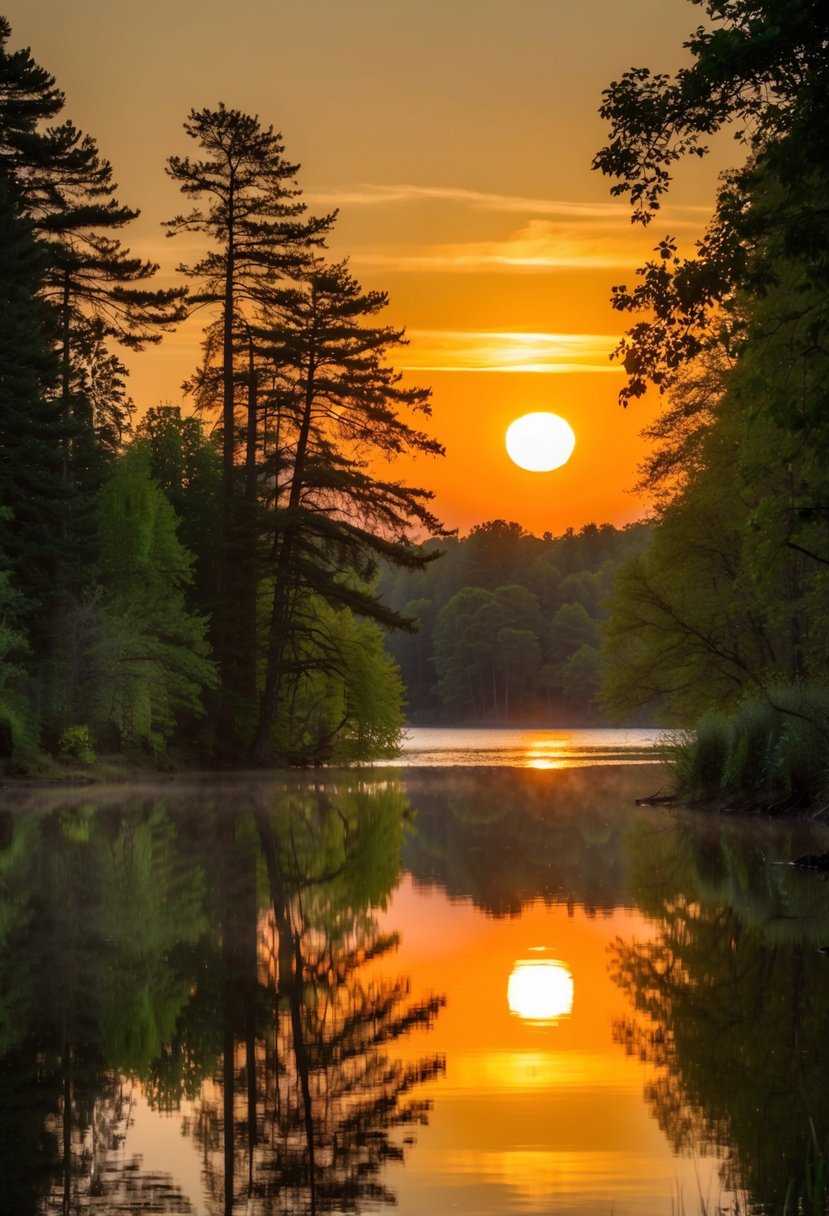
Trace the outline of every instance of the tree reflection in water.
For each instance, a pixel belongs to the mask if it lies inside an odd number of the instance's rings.
[[[802,1208],[816,1175],[807,1165],[815,1134],[823,1150],[829,1141],[829,1035],[829,960],[817,949],[829,940],[829,892],[822,879],[769,864],[764,850],[741,847],[736,831],[708,832],[688,823],[674,831],[642,828],[631,837],[633,878],[638,902],[657,924],[659,930],[651,941],[617,941],[610,964],[615,981],[628,993],[634,1012],[616,1025],[615,1036],[626,1051],[656,1065],[655,1079],[647,1086],[646,1099],[676,1151],[701,1155],[718,1150],[723,1157],[723,1187],[746,1195],[752,1212],[825,1211],[826,1194],[817,1198],[815,1207]],[[778,856],[794,856],[798,844],[784,839],[777,844]]]
[[[444,1069],[440,1057],[403,1065],[392,1056],[393,1040],[432,1023],[443,1002],[438,995],[412,1001],[406,980],[384,978],[372,962],[395,947],[395,937],[380,937],[370,910],[385,903],[398,877],[407,803],[397,788],[378,791],[313,792],[257,798],[232,810],[204,799],[188,807],[155,802],[15,813],[0,850],[0,1139],[1,1212],[188,1212],[193,1208],[174,1178],[147,1170],[129,1150],[132,1088],[159,1111],[181,1111],[182,1129],[199,1148],[208,1210],[225,1213],[360,1211],[365,1203],[395,1202],[380,1173],[385,1162],[403,1156],[408,1126],[426,1120],[429,1104],[420,1087]]]

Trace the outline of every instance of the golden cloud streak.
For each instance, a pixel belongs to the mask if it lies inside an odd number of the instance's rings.
[[[502,238],[486,240],[415,246],[403,244],[356,251],[351,258],[352,265],[389,271],[464,273],[547,272],[558,269],[633,269],[642,263],[641,234],[618,229],[616,225],[568,225],[534,218],[517,230]]]
[[[603,334],[529,333],[505,331],[421,330],[407,331],[410,345],[399,367],[407,371],[558,374],[569,373],[606,373],[619,374],[621,368],[609,362],[610,352],[618,345],[619,336]]]
[[[608,219],[623,224],[630,223],[630,208],[626,203],[559,200],[553,200],[478,191],[456,187],[420,186],[409,184],[360,184],[350,187],[323,188],[304,193],[304,201],[313,206],[339,207],[350,206],[383,206],[431,202],[449,203],[487,211],[552,216],[570,220]],[[672,205],[664,207],[662,215],[672,227],[692,227],[699,230],[710,215],[710,207],[698,205]]]

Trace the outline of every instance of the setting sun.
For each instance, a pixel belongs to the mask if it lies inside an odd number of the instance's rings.
[[[516,419],[507,429],[505,442],[508,455],[515,464],[530,472],[547,472],[563,466],[569,459],[575,447],[575,435],[569,423],[558,415],[548,412],[534,412]]]

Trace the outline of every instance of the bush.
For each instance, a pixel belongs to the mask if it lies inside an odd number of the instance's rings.
[[[66,727],[60,737],[58,748],[58,758],[66,763],[91,764],[95,762],[96,756],[91,743],[89,727],[84,725]]]
[[[728,722],[721,714],[709,713],[699,721],[696,731],[683,736],[676,745],[671,765],[681,792],[693,798],[712,798],[718,794],[728,753]]]
[[[28,711],[28,707],[21,703],[16,705],[6,701],[0,705],[0,764],[6,772],[25,772],[29,763],[33,761],[38,753],[38,730],[33,715]]]
[[[779,685],[769,688],[765,696],[745,700],[730,718],[712,712],[701,719],[695,732],[684,737],[676,746],[672,766],[680,793],[690,799],[714,802],[726,797],[732,802],[758,805],[772,810],[776,807],[801,808],[829,800],[829,686],[818,684]]]

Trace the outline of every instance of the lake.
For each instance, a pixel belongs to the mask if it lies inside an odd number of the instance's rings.
[[[135,788],[4,790],[0,811],[0,1212],[256,1214],[453,1212],[481,1216],[795,1211],[819,1172],[829,1130],[827,1003],[829,991],[829,889],[822,875],[776,863],[829,846],[821,823],[719,818],[634,805],[665,782],[661,768],[641,764],[645,739],[574,731],[567,739],[505,740],[505,752],[453,730],[437,740],[418,730],[407,746],[435,761],[241,781],[221,777]]]
[[[615,729],[583,728],[572,729],[468,728],[410,727],[405,732],[400,756],[391,763],[406,767],[426,767],[483,766],[548,768],[571,767],[611,763],[653,763],[653,749],[671,737],[668,732],[650,729],[634,728]]]

